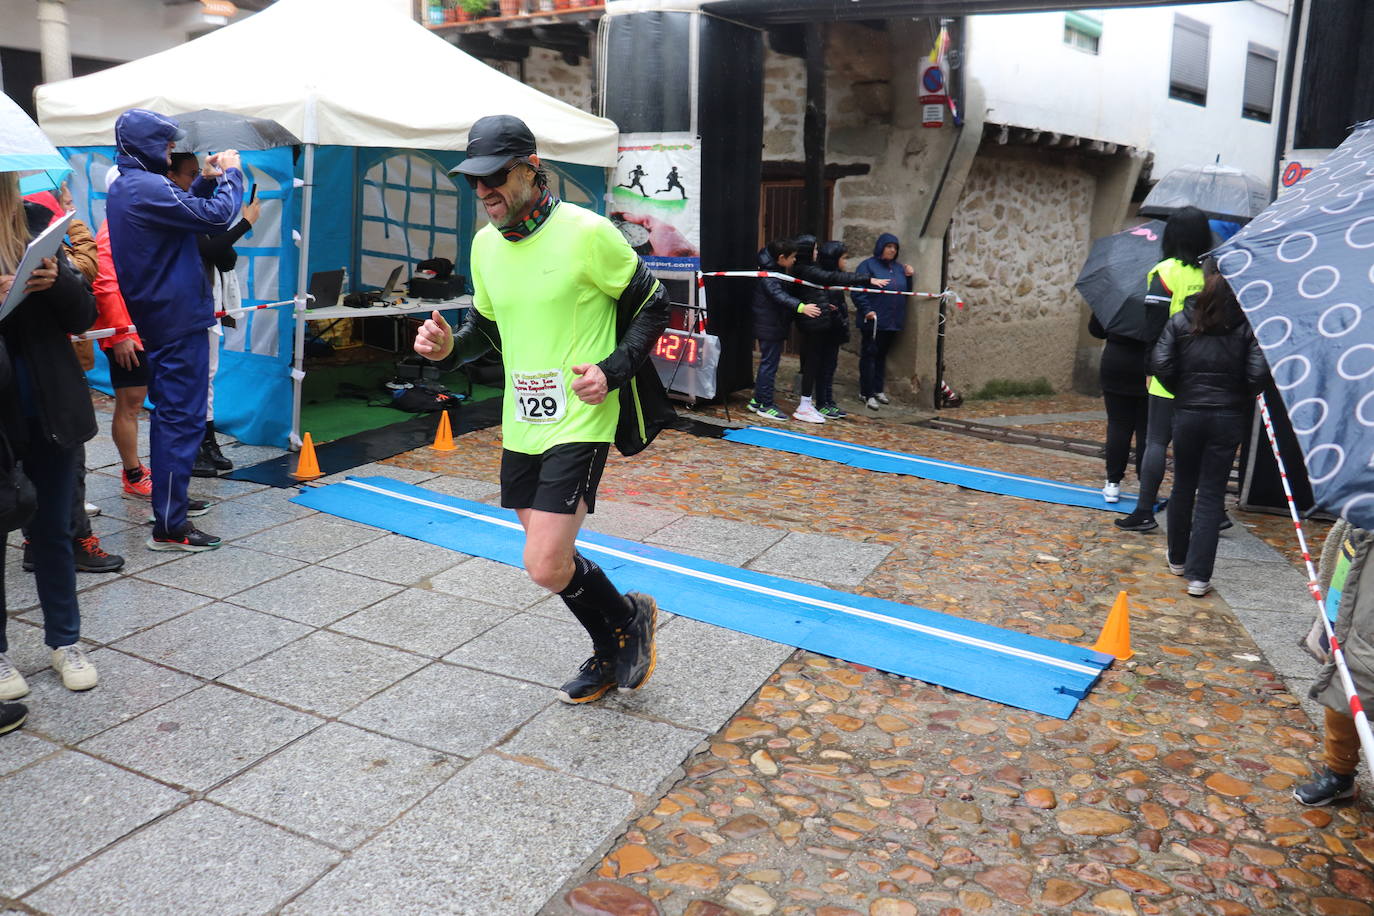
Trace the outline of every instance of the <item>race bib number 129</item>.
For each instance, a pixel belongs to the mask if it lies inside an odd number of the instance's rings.
[[[553,369],[541,372],[531,373],[512,372],[511,376],[516,400],[516,419],[521,422],[544,424],[559,422],[564,416],[566,409],[566,393],[561,369]]]

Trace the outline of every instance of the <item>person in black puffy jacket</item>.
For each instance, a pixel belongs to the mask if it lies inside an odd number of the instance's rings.
[[[802,389],[799,405],[792,419],[814,423],[824,423],[827,417],[818,410],[816,400],[829,346],[838,322],[846,320],[840,309],[829,297],[834,292],[801,285],[799,295],[802,301],[820,306],[822,314],[814,318],[804,318],[798,322],[803,335],[802,372]],[[796,238],[797,256],[794,272],[798,278],[820,286],[859,286],[886,287],[890,281],[836,269],[827,269],[816,262],[816,238],[810,234]]]
[[[37,505],[29,527],[37,590],[43,615],[45,642],[51,650],[51,663],[68,689],[85,691],[97,685],[97,672],[80,647],[80,612],[76,594],[71,519],[72,498],[81,446],[98,432],[87,383],[68,336],[86,331],[96,319],[93,292],[62,252],[33,276],[28,294],[0,324],[0,333],[12,363],[12,379],[0,394],[11,443],[36,491]],[[0,297],[7,291],[26,243],[47,226],[52,214],[40,205],[21,203],[16,173],[0,173],[0,270]],[[27,682],[6,655],[5,615],[0,611],[0,700],[13,700],[28,694]]]
[[[790,333],[794,317],[799,314],[812,316],[821,314],[819,307],[802,303],[797,294],[801,288],[784,280],[765,278],[758,282],[752,303],[755,336],[758,341],[760,357],[754,393],[747,406],[750,411],[766,419],[783,421],[787,416],[774,403],[775,378],[784,344]],[[791,240],[775,239],[759,252],[758,263],[760,270],[776,273],[786,273],[792,268],[796,258],[796,245]]]
[[[1228,283],[1216,271],[1214,262],[1208,262],[1204,287],[1183,310],[1170,318],[1149,356],[1147,370],[1175,395],[1172,434],[1174,446],[1174,484],[1168,506],[1168,562],[1171,573],[1186,577],[1188,594],[1199,598],[1209,593],[1224,505],[1225,486],[1247,424],[1248,411],[1253,398],[1263,387],[1269,372],[1251,328]]]

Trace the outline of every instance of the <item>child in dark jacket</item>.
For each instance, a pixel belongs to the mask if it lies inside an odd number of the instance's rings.
[[[801,300],[819,305],[823,313],[817,317],[800,320],[799,325],[803,333],[802,374],[802,395],[793,419],[804,422],[825,423],[827,418],[817,407],[821,378],[836,329],[836,323],[845,320],[840,306],[830,300],[830,294],[837,292],[802,286],[799,293]],[[822,286],[858,286],[887,287],[889,280],[875,279],[864,273],[852,273],[838,269],[838,255],[835,269],[827,269],[815,261],[815,236],[805,235],[797,238],[797,261],[793,271],[798,278]],[[836,356],[839,347],[835,344]]]
[[[849,339],[848,319],[849,315],[848,298],[843,290],[831,290],[826,293],[826,301],[832,321],[832,328],[825,334],[816,386],[813,395],[814,403],[821,414],[828,419],[841,419],[848,415],[840,408],[834,400],[833,385],[840,349]],[[820,244],[817,254],[817,265],[824,270],[840,273],[848,273],[848,250],[842,242],[832,240]]]
[[[790,333],[794,316],[799,314],[813,317],[820,314],[819,306],[802,302],[796,293],[802,288],[782,280],[767,278],[758,283],[752,303],[755,336],[758,341],[760,358],[754,393],[747,406],[750,411],[765,419],[784,420],[787,415],[774,404],[775,378],[783,346]],[[794,266],[797,248],[791,240],[775,239],[759,252],[758,263],[761,270],[777,273],[786,273]]]

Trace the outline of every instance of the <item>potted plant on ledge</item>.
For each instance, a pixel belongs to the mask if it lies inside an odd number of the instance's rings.
[[[456,0],[458,12],[458,21],[462,22],[469,21],[476,18],[480,18],[482,13],[484,12],[489,4],[489,0]]]

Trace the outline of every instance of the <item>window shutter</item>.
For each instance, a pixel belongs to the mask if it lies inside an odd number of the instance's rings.
[[[1184,16],[1175,14],[1173,46],[1170,81],[1171,85],[1206,96],[1208,82],[1210,26]]]
[[[1251,42],[1248,48],[1244,81],[1243,112],[1248,115],[1257,115],[1266,121],[1271,116],[1277,71],[1277,52]]]

